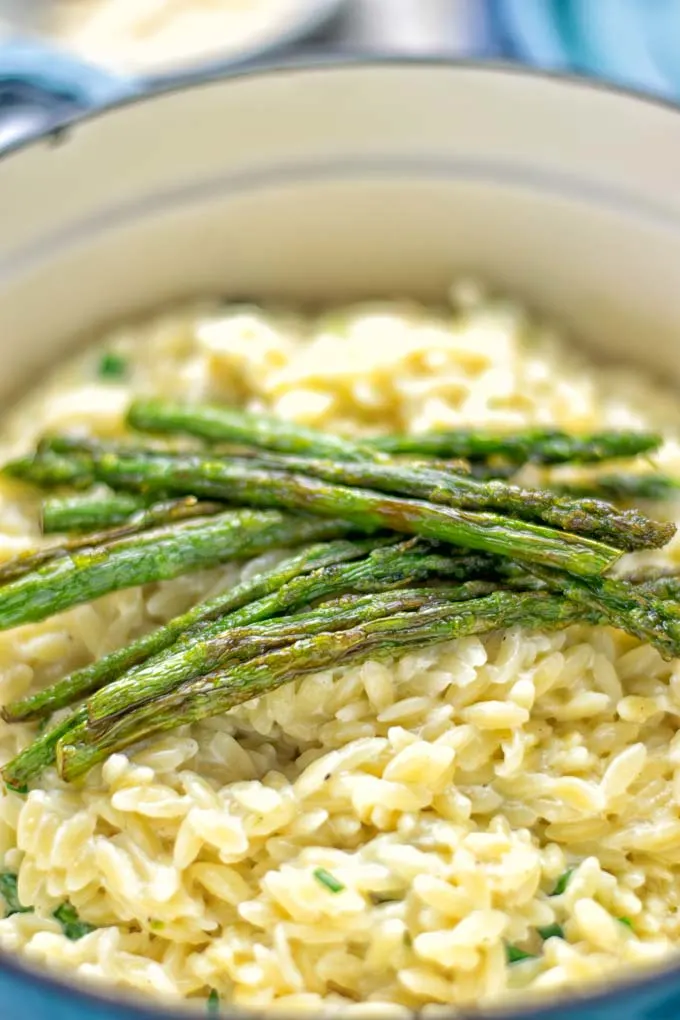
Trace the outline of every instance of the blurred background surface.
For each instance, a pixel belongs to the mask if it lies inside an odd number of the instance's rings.
[[[322,52],[379,52],[511,60],[555,70],[594,76],[672,99],[680,97],[680,0],[0,0],[0,147],[34,131],[63,121],[79,111],[133,93],[239,62]]]

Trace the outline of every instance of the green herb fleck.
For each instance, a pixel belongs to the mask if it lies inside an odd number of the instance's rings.
[[[0,873],[0,895],[4,901],[6,909],[5,917],[10,917],[16,914],[33,912],[33,907],[24,907],[21,903],[18,896],[18,879],[16,875],[11,872]]]
[[[98,374],[101,379],[108,380],[122,380],[127,376],[128,368],[128,361],[122,356],[113,352],[105,352],[100,359],[98,369]]]
[[[562,939],[565,938],[564,932],[561,926],[556,923],[543,927],[539,927],[537,930],[540,936],[544,941],[550,938],[555,937]]]
[[[553,890],[550,894],[552,896],[558,896],[564,893],[568,885],[572,875],[576,869],[572,867],[568,869],[559,877]]]
[[[413,944],[413,939],[411,934],[407,929],[403,934],[402,938],[403,944],[406,948],[411,948]]]
[[[65,936],[72,941],[77,941],[87,935],[96,930],[95,926],[89,924],[80,920],[74,907],[68,903],[64,903],[53,912],[53,916],[61,925]]]
[[[216,989],[212,989],[209,994],[207,1002],[207,1010],[209,1015],[216,1015],[219,1013],[220,1005],[220,996]]]
[[[625,917],[619,917],[618,920],[619,922],[627,927],[632,930],[633,926],[632,920],[630,918],[623,916]]]
[[[28,794],[29,790],[27,785],[14,785],[10,782],[6,782],[6,787],[8,790],[20,795],[24,796]]]
[[[331,892],[335,894],[343,891],[345,887],[335,876],[323,868],[318,868],[313,871],[314,876],[319,883],[327,888]]]
[[[527,952],[517,947],[510,944],[506,944],[506,959],[508,964],[514,964],[529,959],[537,959],[536,955]]]
[[[149,926],[152,931],[159,931],[164,929],[165,924],[162,920],[154,919],[149,920]]]
[[[369,898],[372,904],[376,906],[396,902],[402,902],[404,898],[403,893],[399,892],[386,892],[382,893],[378,892],[369,892]]]

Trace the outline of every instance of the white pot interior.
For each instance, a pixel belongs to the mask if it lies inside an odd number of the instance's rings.
[[[616,358],[633,358],[675,374],[676,331],[680,322],[680,118],[672,109],[587,85],[544,79],[509,71],[440,65],[314,67],[245,75],[159,96],[93,116],[56,140],[42,140],[6,158],[0,167],[3,232],[0,242],[0,323],[6,351],[2,384],[5,394],[25,382],[44,361],[57,358],[66,344],[94,325],[178,298],[205,293],[316,301],[344,296],[399,294],[440,298],[449,280],[462,271],[479,274],[564,320],[580,337]]]

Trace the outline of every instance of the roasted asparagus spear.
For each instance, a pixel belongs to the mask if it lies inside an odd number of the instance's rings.
[[[102,496],[78,495],[46,498],[43,502],[41,510],[42,530],[44,534],[61,534],[78,532],[95,532],[125,524],[134,516],[146,510],[148,506],[148,500],[131,494],[113,493]]]
[[[464,429],[408,435],[379,437],[370,444],[380,451],[392,454],[411,454],[441,457],[461,457],[473,462],[486,461],[492,458],[518,465],[525,463],[550,464],[574,463],[579,464],[596,463],[612,459],[629,458],[658,450],[663,438],[654,432],[605,430],[579,436],[556,429],[542,429],[536,428],[517,433],[492,432],[481,429]]]
[[[664,593],[663,584],[635,585],[625,581],[599,577],[577,577],[534,565],[531,569],[554,591],[560,593],[589,612],[598,613],[603,621],[655,646],[665,658],[671,659],[680,656],[680,605],[663,597]]]
[[[625,502],[638,500],[661,501],[680,496],[680,480],[661,473],[649,473],[612,473],[597,475],[587,480],[573,483],[561,483],[555,486],[556,491],[578,497],[592,497]]]
[[[157,400],[138,400],[133,403],[128,414],[128,424],[136,430],[164,434],[187,434],[211,441],[225,442],[295,454],[311,454],[346,460],[373,458],[380,456],[371,447],[334,435],[263,414],[254,414],[225,406],[175,404]]]
[[[87,460],[87,470],[112,488],[149,494],[156,491],[178,495],[188,494],[250,506],[285,508],[345,520],[364,530],[385,528],[517,559],[545,563],[578,574],[600,574],[615,564],[620,554],[619,550],[589,538],[488,512],[470,511],[414,499],[385,495],[372,490],[331,484],[305,475],[259,468],[245,459],[212,459],[190,454],[163,454],[156,452],[101,447],[96,443],[54,439],[53,446],[73,449],[79,461]]]
[[[295,577],[334,564],[343,563],[367,554],[379,544],[376,539],[348,540],[315,544],[289,557],[277,566],[195,606],[158,629],[80,669],[42,691],[4,707],[1,714],[6,721],[17,722],[44,717],[81,699],[115,680],[129,669],[164,651],[184,634],[192,633],[198,626],[223,617],[276,593]],[[254,613],[252,621],[263,618]],[[281,610],[287,607],[282,599]]]
[[[242,663],[237,663],[181,686],[161,697],[117,718],[105,732],[92,733],[86,722],[79,722],[57,743],[57,762],[61,777],[70,781],[78,778],[107,756],[150,736],[226,711],[243,702],[262,695],[304,674],[338,665],[360,662],[370,657],[386,657],[403,650],[466,635],[515,626],[545,630],[560,628],[582,619],[597,620],[597,616],[572,602],[540,593],[512,593],[503,591],[452,606],[434,592],[431,603],[414,612],[396,612],[333,633],[325,632],[308,637],[301,636],[294,643]],[[409,599],[408,592],[400,592],[403,599]]]
[[[320,457],[359,460],[382,453],[467,459],[474,462],[496,457],[517,464],[529,461],[537,463],[591,463],[617,458],[627,458],[657,450],[663,439],[652,432],[609,430],[578,436],[555,429],[532,429],[513,433],[464,428],[446,431],[433,431],[410,435],[393,435],[363,439],[357,443],[263,415],[253,414],[222,406],[179,404],[157,400],[137,400],[130,407],[128,422],[134,429],[157,434],[189,434],[214,442],[237,442],[247,446]]]
[[[108,701],[109,714],[90,716],[98,706],[95,701],[82,706],[43,734],[2,769],[4,781],[13,788],[22,787],[54,762],[58,741],[76,729],[84,727],[88,732],[108,731],[118,718],[138,709],[204,672],[209,663],[233,661],[237,663],[280,645],[292,644],[302,635],[325,634],[379,617],[383,617],[420,607],[451,606],[454,602],[485,594],[489,589],[489,582],[472,581],[447,590],[402,590],[367,596],[346,596],[299,615],[239,627],[233,626],[206,639],[199,637],[174,648],[170,654],[150,660],[145,668],[129,671],[113,693],[119,696]],[[248,618],[232,613],[232,619]]]
[[[0,630],[38,621],[116,590],[171,578],[239,558],[246,558],[272,548],[341,536],[353,529],[345,522],[267,511],[241,509],[218,514],[210,518],[168,525],[112,542],[55,558],[27,574],[10,581],[0,588]]]
[[[192,643],[199,642],[204,646],[214,640],[218,648],[223,641],[232,641],[232,630],[259,621],[265,621],[286,612],[297,612],[315,601],[346,593],[360,594],[369,593],[379,594],[398,586],[431,579],[467,581],[468,587],[460,587],[460,598],[472,598],[472,584],[478,595],[498,587],[500,574],[493,566],[484,579],[482,570],[477,571],[477,579],[471,580],[469,557],[448,556],[434,552],[426,552],[409,542],[393,547],[379,550],[366,558],[352,562],[321,567],[308,574],[294,578],[270,595],[199,628],[193,626],[169,649],[168,658],[177,654],[182,662]],[[91,723],[126,709],[131,697],[138,697],[141,689],[148,689],[148,696],[155,696],[165,689],[166,680],[160,680],[161,688],[157,687],[159,672],[158,658],[154,658],[141,666],[128,672],[115,683],[107,685],[88,701],[88,716]],[[160,672],[164,672],[170,683],[174,683],[172,671],[165,673],[164,667]],[[531,586],[527,576],[525,584]],[[450,590],[448,598],[454,599]]]
[[[601,500],[571,498],[546,490],[526,488],[496,480],[485,481],[445,470],[391,460],[384,462],[357,461],[344,462],[297,457],[269,455],[246,463],[262,469],[309,475],[327,482],[355,487],[360,486],[384,492],[414,497],[438,504],[478,511],[492,511],[527,521],[534,521],[577,534],[585,535],[611,544],[626,551],[662,547],[674,536],[675,524],[652,521],[637,510],[621,510]]]

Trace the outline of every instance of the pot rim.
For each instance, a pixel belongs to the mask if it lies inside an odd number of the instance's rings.
[[[77,111],[47,128],[39,129],[0,149],[0,160],[16,155],[43,141],[62,144],[67,141],[70,133],[80,125],[134,105],[148,103],[165,96],[214,84],[253,77],[264,78],[295,73],[349,70],[361,67],[438,68],[468,72],[488,71],[495,75],[553,82],[580,89],[618,96],[652,108],[662,109],[675,114],[680,113],[680,100],[642,92],[631,87],[573,73],[519,64],[515,61],[464,56],[460,57],[368,51],[357,52],[340,50],[331,52],[311,50],[306,54],[277,58],[256,59],[248,58],[236,60],[227,67],[210,66],[178,76],[169,76],[150,85],[142,91],[133,91],[84,110]]]

